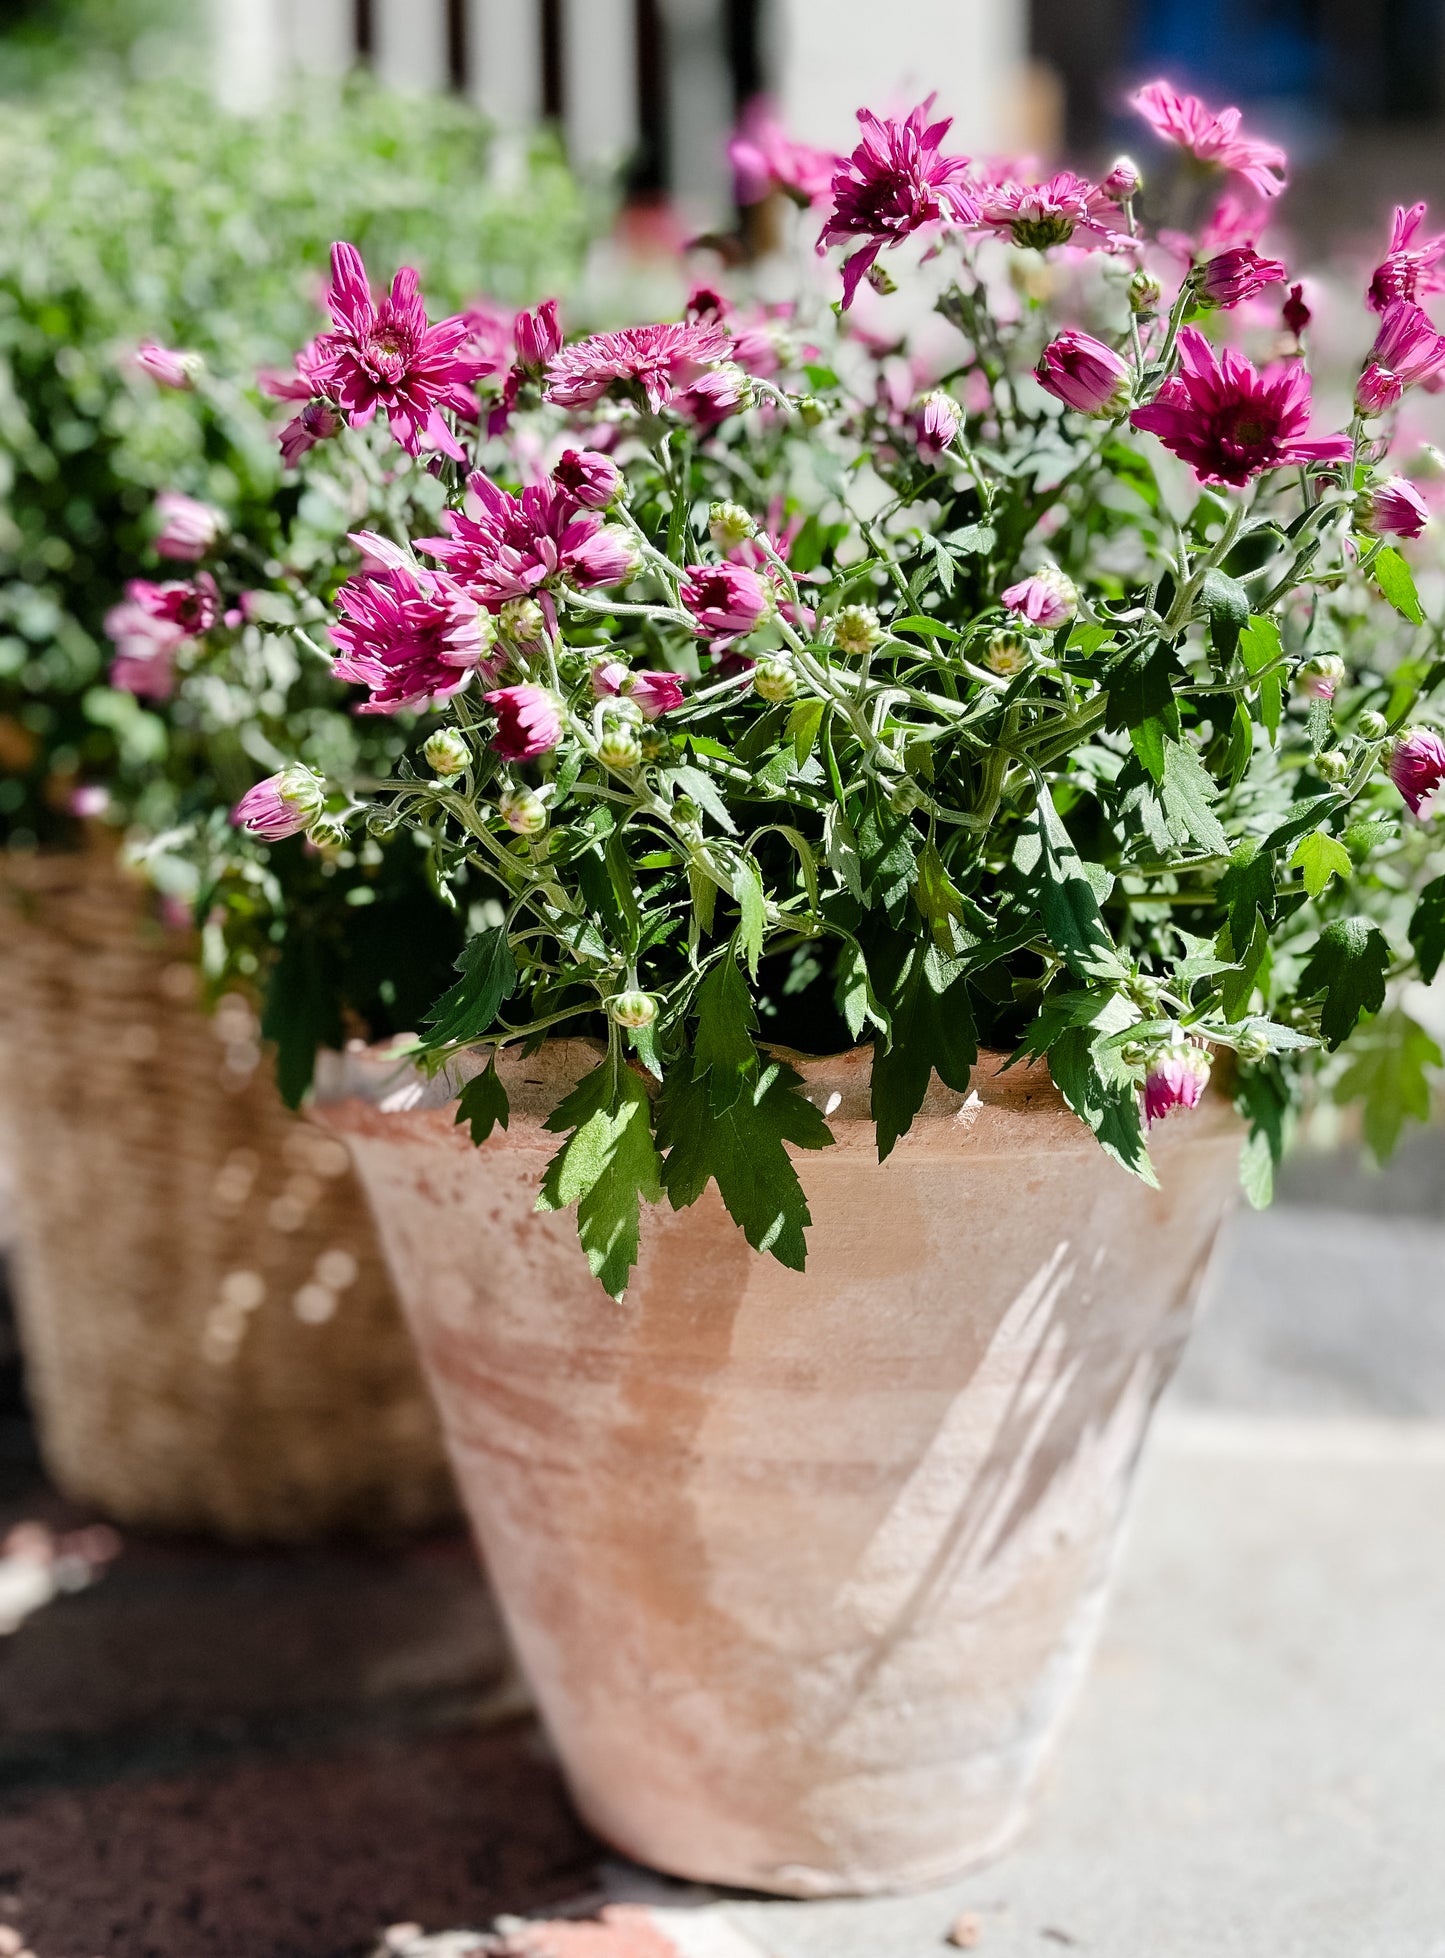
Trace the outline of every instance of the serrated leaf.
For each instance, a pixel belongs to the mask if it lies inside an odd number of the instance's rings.
[[[977,1039],[967,985],[960,966],[942,955],[935,944],[917,941],[907,946],[891,935],[880,940],[869,967],[875,991],[889,1013],[890,1035],[875,1044],[871,1085],[871,1112],[874,1120],[879,1161],[885,1160],[899,1138],[906,1133],[925,1098],[933,1072],[956,1092],[966,1092],[977,1053]]]
[[[964,915],[964,900],[950,878],[936,846],[930,842],[919,855],[913,895],[917,907],[929,925],[934,941],[943,953],[952,956],[964,949],[964,934],[959,928]]]
[[[1428,985],[1433,982],[1445,957],[1445,875],[1428,882],[1421,891],[1409,924],[1409,939],[1416,956],[1422,980]]]
[[[1351,1062],[1334,1086],[1334,1099],[1341,1104],[1362,1102],[1364,1138],[1376,1160],[1382,1164],[1393,1152],[1407,1119],[1427,1123],[1433,1110],[1430,1071],[1442,1068],[1442,1054],[1433,1037],[1402,1009],[1393,1008],[1350,1045]]]
[[[1263,669],[1280,658],[1282,649],[1279,627],[1273,619],[1263,615],[1255,615],[1249,619],[1239,636],[1238,650],[1246,671],[1252,679],[1260,676]],[[1259,719],[1270,735],[1271,743],[1275,741],[1282,714],[1283,688],[1280,672],[1275,670],[1258,679]]]
[[[1236,1086],[1235,1107],[1249,1124],[1249,1131],[1240,1153],[1240,1182],[1246,1199],[1255,1209],[1267,1208],[1273,1197],[1274,1172],[1284,1154],[1291,1111],[1275,1063],[1267,1067],[1253,1066],[1242,1069]]]
[[[751,975],[755,978],[764,943],[766,923],[765,901],[761,874],[751,858],[743,858],[735,864],[732,877],[732,890],[740,911],[739,938],[741,949]]]
[[[1218,789],[1192,745],[1188,742],[1168,741],[1165,750],[1161,799],[1171,826],[1212,855],[1228,857],[1230,851],[1229,841],[1211,806]]]
[[[1318,899],[1335,875],[1347,880],[1353,873],[1353,862],[1345,845],[1326,830],[1317,830],[1299,839],[1289,860],[1292,867],[1301,870],[1306,890],[1311,899]]]
[[[796,1091],[802,1078],[783,1062],[772,1062],[723,1115],[714,1115],[706,1083],[681,1064],[670,1069],[659,1103],[657,1136],[666,1153],[662,1181],[674,1210],[695,1202],[711,1180],[715,1181],[725,1207],[755,1250],[768,1251],[789,1269],[803,1270],[806,1259],[805,1230],[811,1220],[803,1190],[784,1143],[813,1150],[827,1146],[834,1140],[819,1111]]]
[[[1391,960],[1390,947],[1379,927],[1359,917],[1332,921],[1322,929],[1302,973],[1299,988],[1302,998],[1324,991],[1321,1033],[1330,1050],[1340,1047],[1363,1015],[1377,1012],[1385,1000],[1385,979]]]
[[[505,928],[497,925],[473,937],[464,948],[454,967],[464,976],[429,1010],[425,1021],[432,1030],[418,1043],[423,1051],[430,1051],[480,1038],[490,1029],[502,1004],[516,989],[518,975]]]
[[[1225,1018],[1230,1022],[1241,1020],[1245,1015],[1270,949],[1269,933],[1263,916],[1257,914],[1249,937],[1242,951],[1237,954],[1233,969],[1227,970],[1221,978],[1220,992]]]
[[[858,824],[857,845],[862,871],[864,901],[871,906],[880,906],[894,918],[902,911],[917,873],[916,850],[921,840],[908,814],[893,811],[877,794],[871,796]]]
[[[645,1085],[630,1067],[615,1065],[610,1057],[599,1064],[544,1124],[555,1132],[569,1127],[573,1130],[546,1168],[536,1210],[553,1212],[576,1204],[579,1238],[593,1274],[614,1299],[621,1299],[638,1255],[641,1201],[658,1202],[662,1196],[661,1163],[652,1133],[651,1102]]]
[[[1286,847],[1344,806],[1345,798],[1330,792],[1293,805],[1285,821],[1268,834],[1260,848],[1266,852],[1273,852]]]
[[[1372,566],[1373,574],[1381,592],[1398,613],[1417,627],[1425,622],[1410,566],[1395,547],[1387,546],[1378,551]]]
[[[748,985],[730,950],[705,976],[695,998],[697,1024],[693,1044],[693,1074],[708,1082],[710,1104],[715,1114],[724,1113],[758,1074],[759,1060],[753,1037],[758,1024]]]
[[[708,814],[725,834],[733,835],[737,833],[737,827],[712,777],[705,770],[683,764],[672,771],[674,778],[682,790]]]
[[[827,811],[825,817],[825,855],[828,866],[853,897],[861,903],[864,899],[863,873],[855,834],[843,809],[835,803]]]
[[[1116,1053],[1104,1067],[1095,1053],[1096,1033],[1086,1025],[1068,1028],[1048,1050],[1050,1074],[1071,1110],[1090,1126],[1106,1153],[1153,1188],[1159,1185],[1149,1158],[1136,1089],[1131,1076]]]
[[[469,1125],[471,1142],[477,1147],[486,1141],[496,1127],[507,1130],[509,1123],[509,1098],[496,1070],[496,1052],[484,1070],[467,1080],[460,1092],[454,1126]]]
[[[1242,630],[1249,620],[1249,601],[1245,588],[1218,568],[1212,568],[1205,574],[1200,595],[1209,619],[1211,639],[1222,666],[1234,658]]]
[[[1035,900],[1048,937],[1072,970],[1081,977],[1120,978],[1125,969],[1102,918],[1097,892],[1059,816],[1047,786],[1041,786],[1034,813],[1020,831],[1013,860],[1026,897]]]
[[[797,766],[802,766],[815,746],[825,706],[824,702],[817,698],[806,698],[795,702],[789,713],[786,730],[793,743]]]

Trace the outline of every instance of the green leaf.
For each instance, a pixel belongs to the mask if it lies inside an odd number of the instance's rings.
[[[674,1210],[695,1202],[710,1181],[715,1181],[724,1204],[754,1250],[767,1251],[790,1269],[803,1270],[806,1258],[805,1230],[811,1220],[802,1187],[784,1144],[817,1150],[834,1140],[819,1111],[796,1091],[802,1078],[783,1062],[772,1062],[721,1116],[714,1114],[707,1084],[680,1062],[671,1067],[659,1101],[658,1136],[667,1154],[661,1175]]]
[[[905,904],[917,872],[915,851],[920,839],[909,815],[893,811],[876,792],[869,800],[857,828],[857,846],[862,869],[864,899],[870,906],[879,905],[896,919]]]
[[[1292,867],[1300,869],[1310,899],[1317,899],[1335,875],[1348,880],[1353,874],[1353,862],[1345,845],[1326,830],[1317,830],[1299,839],[1289,861]]]
[[[1425,1123],[1431,1117],[1432,1097],[1428,1070],[1442,1067],[1442,1055],[1434,1039],[1403,1010],[1396,1008],[1384,1014],[1350,1046],[1351,1062],[1333,1088],[1336,1103],[1362,1102],[1364,1139],[1377,1161],[1383,1163],[1393,1152],[1407,1119]]]
[[[1403,556],[1394,547],[1386,546],[1378,551],[1372,565],[1373,574],[1382,593],[1392,606],[1408,621],[1417,626],[1425,623],[1411,569]]]
[[[1276,900],[1274,857],[1253,839],[1244,839],[1236,848],[1220,880],[1219,893],[1226,907],[1230,938],[1234,945],[1247,945],[1253,930],[1255,918],[1262,914],[1267,922],[1273,920]]]
[[[891,633],[909,631],[933,638],[955,642],[961,640],[964,635],[956,629],[924,615],[910,615],[903,618],[889,621],[887,629]]]
[[[806,761],[816,743],[825,704],[820,698],[806,698],[796,702],[791,709],[787,721],[787,733],[793,742],[797,765],[801,767]]]
[[[1256,914],[1248,942],[1236,959],[1236,968],[1222,975],[1220,990],[1225,1017],[1230,1023],[1244,1018],[1270,949],[1269,932],[1263,916]]]
[[[622,1298],[639,1251],[640,1201],[657,1202],[662,1196],[661,1164],[652,1134],[650,1098],[645,1084],[630,1068],[606,1058],[550,1116],[545,1126],[554,1131],[573,1129],[546,1169],[536,1208],[545,1213],[577,1205],[578,1234],[592,1272],[614,1299]]]
[[[459,1097],[454,1126],[469,1124],[472,1143],[478,1147],[487,1140],[495,1128],[507,1129],[509,1124],[509,1098],[496,1070],[495,1050],[488,1066],[464,1083]]]
[[[1126,971],[1102,918],[1095,888],[1056,810],[1047,786],[1041,786],[1033,817],[1022,827],[1014,851],[1014,864],[1023,884],[1025,896],[1035,900],[1049,940],[1079,977],[1121,978]]]
[[[736,834],[737,826],[723,799],[713,778],[703,769],[685,765],[672,770],[673,776],[679,787],[705,811],[725,834]]]
[[[1172,740],[1166,743],[1161,797],[1170,826],[1179,834],[1190,838],[1211,855],[1227,857],[1230,853],[1229,841],[1210,805],[1219,792],[1191,743]]]
[[[766,923],[765,902],[761,874],[750,857],[741,859],[733,868],[732,889],[740,911],[740,945],[751,975],[755,978],[763,946]]]
[[[964,950],[964,933],[958,929],[965,910],[963,897],[952,882],[936,846],[930,842],[920,854],[917,865],[918,875],[913,891],[914,901],[929,925],[935,943],[944,954],[952,956]]]
[[[1323,990],[1325,997],[1320,1029],[1327,1046],[1333,1051],[1347,1038],[1363,1014],[1377,1013],[1385,998],[1385,977],[1391,961],[1390,947],[1379,927],[1359,917],[1332,921],[1321,931],[1300,979],[1300,995],[1307,998]]]
[[[1428,985],[1433,982],[1445,957],[1445,875],[1433,880],[1422,889],[1409,924],[1409,938],[1419,966],[1421,979]]]
[[[1264,614],[1251,617],[1239,636],[1238,649],[1247,674],[1253,679],[1282,656],[1282,645],[1278,624]],[[1282,715],[1283,693],[1281,674],[1276,670],[1259,679],[1258,690],[1259,718],[1274,743]]]
[[[1290,1105],[1276,1064],[1241,1069],[1236,1088],[1235,1107],[1249,1124],[1249,1132],[1241,1149],[1239,1170],[1243,1194],[1254,1209],[1265,1209],[1272,1201],[1274,1172],[1283,1156],[1288,1138]]]
[[[1249,601],[1245,588],[1219,569],[1213,568],[1206,573],[1200,595],[1209,618],[1211,639],[1221,665],[1225,667],[1234,656],[1242,631],[1249,619]]]
[[[891,934],[880,940],[870,968],[876,993],[889,1014],[890,1036],[874,1045],[871,1088],[871,1111],[875,1124],[879,1161],[885,1160],[899,1138],[906,1133],[925,1098],[933,1072],[956,1092],[966,1092],[977,1053],[977,1040],[967,983],[958,964],[945,958],[934,944],[917,942],[900,950],[900,942]]]
[[[757,1075],[760,1062],[753,1037],[758,1025],[749,988],[730,949],[705,977],[696,994],[697,1029],[694,1037],[692,1066],[695,1077],[708,1080],[711,1106],[715,1114],[723,1114]]]
[[[1184,677],[1172,644],[1160,641],[1143,652],[1131,651],[1112,662],[1105,672],[1107,695],[1105,725],[1114,731],[1133,731],[1157,722],[1160,732],[1178,739],[1179,717],[1174,688]],[[1134,743],[1146,767],[1150,767],[1149,756]]]
[[[1247,772],[1253,754],[1253,723],[1242,703],[1237,703],[1231,723],[1224,766],[1225,777],[1230,788],[1237,786]]]
[[[479,1038],[490,1029],[503,1002],[515,991],[518,977],[506,930],[497,925],[473,937],[464,948],[454,968],[464,975],[426,1014],[426,1023],[433,1029],[418,1043],[423,1050],[433,1050]]]
[[[1047,1053],[1051,1076],[1071,1110],[1090,1126],[1107,1154],[1152,1187],[1157,1187],[1157,1177],[1150,1163],[1134,1079],[1116,1051],[1102,1060],[1096,1053],[1097,1034],[1089,1026],[1075,1026],[1062,1033]]]

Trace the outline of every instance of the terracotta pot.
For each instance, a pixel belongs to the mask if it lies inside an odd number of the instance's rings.
[[[1178,1359],[1207,1257],[1235,1185],[1238,1130],[1222,1102],[1175,1120],[1157,1138],[1163,1193],[1149,1192],[1108,1160],[1038,1068],[1000,1073],[999,1057],[984,1057],[966,1098],[935,1084],[912,1132],[880,1168],[867,1115],[869,1052],[798,1064],[838,1146],[797,1158],[814,1218],[806,1276],[750,1252],[711,1189],[691,1210],[646,1214],[641,1262],[626,1303],[616,1306],[589,1276],[570,1215],[534,1215],[540,1168],[557,1144],[538,1124],[595,1056],[585,1042],[555,1041],[530,1060],[504,1057],[512,1127],[477,1151],[457,1128],[446,1082],[422,1083],[379,1054],[350,1056],[322,1083],[319,1117],[349,1141],[438,1401],[462,1489],[511,1630],[584,1819],[630,1857],[691,1878],[802,1896],[890,1890],[939,1882],[1000,1850],[1019,1829],[1037,1773],[1087,1663],[1102,1613],[1128,1484],[1153,1403]]]
[[[430,1526],[455,1515],[455,1493],[436,1422],[370,1221],[344,1150],[281,1105],[244,1002],[230,1001],[214,1019],[198,1010],[189,944],[148,920],[144,889],[106,854],[0,858],[0,1126],[9,1131],[15,1180],[16,1298],[29,1390],[48,1471],[65,1494],[126,1524],[276,1541]]]

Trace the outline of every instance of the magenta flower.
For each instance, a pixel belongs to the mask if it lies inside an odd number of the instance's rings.
[[[361,257],[351,245],[339,242],[332,247],[332,282],[326,297],[336,328],[315,341],[317,390],[338,405],[351,426],[364,426],[383,408],[394,436],[408,453],[418,455],[424,443],[459,460],[465,455],[443,418],[443,408],[475,419],[481,411],[470,384],[478,375],[477,363],[461,353],[471,329],[460,315],[429,326],[414,270],[402,267],[379,306],[373,303]]]
[[[220,594],[214,578],[207,572],[201,572],[193,582],[174,581],[158,584],[148,580],[136,579],[129,581],[126,587],[126,596],[157,621],[174,626],[183,637],[205,632],[215,625],[221,614]]]
[[[1179,335],[1180,370],[1162,386],[1154,402],[1132,411],[1133,425],[1157,435],[1166,447],[1191,465],[1200,481],[1241,486],[1259,473],[1291,464],[1347,460],[1352,449],[1348,435],[1308,438],[1312,396],[1309,377],[1300,361],[1280,362],[1261,373],[1233,347],[1216,352],[1197,328],[1183,328]]]
[[[266,841],[280,841],[307,828],[325,807],[325,787],[320,778],[303,765],[293,764],[253,786],[231,810],[231,823]]]
[[[1396,744],[1389,762],[1389,776],[1416,817],[1434,815],[1433,801],[1445,778],[1445,741],[1434,730],[1417,728],[1407,732]]]
[[[261,369],[257,377],[260,390],[276,400],[307,401],[325,394],[324,373],[329,357],[324,349],[325,336],[319,336],[295,355],[292,372],[286,373],[273,369]]]
[[[1302,283],[1293,284],[1281,308],[1282,322],[1286,330],[1298,339],[1313,317],[1311,309],[1305,301]]]
[[[654,414],[670,402],[675,390],[691,385],[712,363],[729,358],[732,344],[727,330],[715,321],[697,320],[680,323],[646,325],[597,335],[562,349],[549,367],[545,392],[547,400],[564,407],[588,406],[615,388],[634,394],[639,391]]]
[[[644,670],[633,671],[620,661],[601,661],[593,668],[592,681],[594,695],[599,699],[624,696],[631,700],[649,723],[682,705],[685,685],[681,676],[667,671]]]
[[[1363,415],[1376,416],[1398,403],[1407,387],[1432,378],[1445,367],[1445,337],[1438,335],[1425,312],[1411,301],[1401,300],[1388,305],[1356,390],[1356,403]]]
[[[555,697],[545,688],[533,685],[516,685],[487,693],[484,698],[497,714],[498,725],[490,745],[507,760],[524,761],[555,748],[561,740],[562,730],[561,708]]]
[[[1004,606],[1029,622],[1049,630],[1056,629],[1073,617],[1077,609],[1077,592],[1073,582],[1055,567],[1047,566],[1005,590],[1000,596]]]
[[[1157,1050],[1148,1063],[1144,1092],[1145,1118],[1150,1125],[1165,1118],[1177,1109],[1192,1109],[1199,1104],[1210,1077],[1211,1060],[1207,1051],[1195,1045],[1181,1043]]]
[[[480,602],[495,610],[510,600],[526,598],[545,585],[564,581],[583,589],[618,583],[634,571],[636,560],[631,541],[604,526],[595,511],[580,510],[570,493],[552,482],[528,486],[516,497],[477,472],[468,479],[471,508],[442,514],[446,536],[418,540],[417,548],[438,560]]]
[[[518,364],[528,376],[539,378],[562,349],[564,342],[557,300],[548,298],[533,312],[524,311],[517,314],[513,331]]]
[[[1368,534],[1418,538],[1429,519],[1428,506],[1414,485],[1402,477],[1393,476],[1366,491],[1357,504],[1357,515],[1360,529]]]
[[[1161,138],[1180,147],[1199,163],[1243,177],[1262,198],[1273,198],[1284,188],[1287,157],[1278,146],[1240,134],[1241,111],[1235,106],[1213,113],[1194,95],[1181,95],[1162,79],[1140,89],[1129,102]]]
[[[212,548],[224,529],[224,517],[215,508],[181,493],[165,490],[156,495],[155,510],[162,524],[155,540],[157,553],[172,560],[197,561]]]
[[[337,677],[370,688],[370,698],[358,708],[358,712],[390,714],[440,704],[467,685],[474,669],[494,678],[501,661],[485,657],[490,640],[483,636],[475,600],[443,575],[417,567],[397,567],[347,582],[335,599],[343,620],[331,629],[344,654],[333,662]]]
[[[1142,184],[1142,176],[1133,159],[1127,156],[1120,156],[1100,183],[1099,190],[1113,202],[1122,204],[1138,192]]]
[[[609,457],[597,451],[568,448],[551,470],[553,483],[576,503],[588,509],[603,510],[614,501],[622,485],[622,474]]]
[[[1267,286],[1285,281],[1288,269],[1283,262],[1262,257],[1251,245],[1242,245],[1224,251],[1209,259],[1200,269],[1197,285],[1198,297],[1208,304],[1228,310],[1255,296]]]
[[[100,784],[80,784],[74,788],[66,799],[68,813],[80,820],[94,820],[105,814],[111,803],[109,791]]]
[[[1005,179],[982,188],[978,195],[978,221],[985,227],[1021,246],[1044,251],[1066,243],[1115,251],[1130,249],[1131,241],[1121,226],[1116,203],[1103,189],[1066,170],[1043,182],[1031,183]]]
[[[466,306],[462,316],[467,326],[467,337],[458,352],[473,367],[477,378],[492,377],[505,371],[513,363],[515,312],[483,297]]]
[[[169,698],[175,687],[175,656],[187,637],[184,629],[170,620],[158,616],[131,595],[105,613],[104,628],[115,649],[108,677],[112,686],[141,698],[160,700]]]
[[[741,125],[728,142],[727,155],[733,171],[735,200],[743,208],[762,202],[772,191],[780,191],[804,208],[828,194],[835,174],[845,163],[839,155],[792,140],[775,119],[766,101],[754,100],[744,111]]]
[[[1080,331],[1068,329],[1056,336],[1044,349],[1034,373],[1045,390],[1076,411],[1089,415],[1112,416],[1122,413],[1128,403],[1131,373],[1127,362],[1112,348]]]
[[[973,223],[978,209],[966,182],[968,158],[943,155],[940,146],[951,125],[951,118],[928,124],[932,95],[903,119],[882,119],[866,109],[857,111],[863,138],[832,179],[833,209],[819,238],[819,250],[856,239],[865,241],[846,260],[843,269],[843,308],[850,306],[858,285],[884,246],[893,247],[925,227],[948,222]]]
[[[775,603],[771,590],[752,568],[732,562],[712,566],[686,566],[680,588],[682,604],[693,618],[698,634],[722,640],[745,636],[774,614]]]
[[[938,463],[954,441],[963,420],[963,407],[954,397],[942,390],[934,390],[921,397],[914,407],[912,421],[915,444],[920,458],[931,466]]]
[[[674,394],[671,406],[701,430],[710,431],[739,410],[752,404],[754,393],[751,378],[737,362],[725,361],[703,373],[694,381]]]
[[[165,348],[153,342],[145,342],[136,350],[135,363],[152,379],[164,386],[176,389],[191,389],[204,364],[199,354]]]
[[[282,429],[279,440],[283,466],[293,468],[311,448],[337,434],[342,425],[342,418],[327,402],[318,400],[310,402]]]
[[[1445,254],[1445,234],[1420,237],[1427,206],[1420,201],[1408,209],[1399,206],[1395,210],[1389,247],[1383,261],[1376,267],[1366,293],[1366,302],[1372,311],[1382,314],[1396,301],[1417,301],[1421,296],[1445,290],[1445,278],[1439,269]]]

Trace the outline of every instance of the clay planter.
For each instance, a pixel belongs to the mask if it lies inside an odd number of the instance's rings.
[[[432,1525],[455,1514],[455,1494],[437,1427],[364,1202],[342,1148],[281,1106],[246,1007],[237,999],[211,1019],[196,1007],[189,944],[149,921],[144,890],[104,855],[0,858],[0,1128],[15,1174],[15,1290],[29,1389],[48,1471],[67,1496],[127,1524],[278,1541]]]
[[[986,1056],[966,1098],[935,1084],[913,1131],[880,1168],[867,1115],[868,1051],[799,1064],[838,1146],[797,1158],[814,1217],[806,1276],[750,1252],[711,1188],[692,1210],[646,1214],[642,1260],[625,1304],[615,1305],[588,1274],[570,1215],[533,1214],[540,1169],[558,1142],[538,1124],[596,1055],[584,1042],[555,1041],[529,1061],[503,1057],[512,1127],[477,1151],[456,1127],[446,1083],[423,1085],[381,1054],[349,1056],[323,1084],[319,1117],[349,1141],[437,1398],[463,1492],[514,1638],[584,1819],[619,1850],[677,1875],[801,1896],[891,1890],[939,1882],[1001,1849],[1021,1826],[1032,1785],[1088,1662],[1102,1613],[1130,1475],[1154,1402],[1177,1360],[1207,1257],[1235,1185],[1238,1133],[1223,1103],[1175,1120],[1157,1138],[1163,1193],[1149,1192],[1106,1158],[1039,1069],[1008,1071]]]

